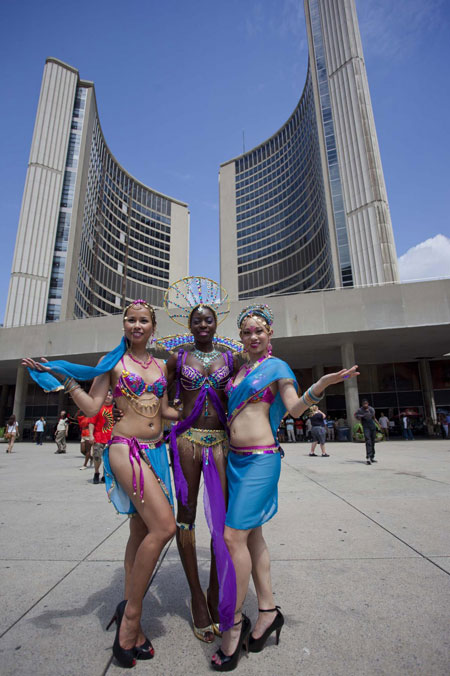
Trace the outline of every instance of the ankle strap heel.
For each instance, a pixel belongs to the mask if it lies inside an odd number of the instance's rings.
[[[281,629],[284,623],[284,618],[278,605],[271,609],[257,609],[261,612],[275,612],[277,613],[273,621],[270,625],[260,637],[256,640],[250,633],[249,640],[249,644],[248,646],[249,652],[261,652],[266,644],[267,640],[272,633],[276,631],[276,645],[279,644]]]

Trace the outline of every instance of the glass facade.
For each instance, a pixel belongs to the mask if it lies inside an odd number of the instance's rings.
[[[72,116],[61,198],[53,258],[47,306],[46,322],[60,320],[61,308],[61,303],[66,266],[67,250],[72,216],[72,212],[81,141],[85,113],[87,92],[86,88],[77,87]]]
[[[311,78],[309,74],[304,91],[298,106],[288,121],[276,134],[263,144],[235,160],[236,213],[239,299],[334,287],[334,280],[324,188]]]
[[[334,218],[342,286],[353,286],[353,280],[348,239],[346,219],[336,145],[333,117],[330,99],[327,68],[323,43],[320,10],[318,0],[309,0],[311,23],[312,39],[319,90],[321,117],[325,142]]]
[[[75,318],[99,315],[120,313],[122,307],[136,298],[143,298],[153,305],[162,306],[164,290],[168,287],[171,234],[171,204],[170,200],[142,185],[127,174],[112,156],[103,138],[98,119],[95,119],[90,155],[82,228],[74,311]]]

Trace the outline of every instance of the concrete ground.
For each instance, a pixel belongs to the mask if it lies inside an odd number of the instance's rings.
[[[409,675],[449,675],[450,667],[450,441],[394,441],[377,444],[377,465],[365,466],[363,444],[328,443],[329,458],[308,457],[308,444],[287,444],[279,490],[279,514],[264,528],[271,552],[274,589],[286,621],[277,648],[272,636],[263,652],[242,658],[236,671],[250,676],[297,675],[314,676]],[[0,446],[1,570],[0,673],[5,676],[95,676],[127,673],[112,661],[113,631],[105,632],[106,625],[123,593],[122,561],[128,530],[127,518],[117,515],[106,499],[104,485],[92,485],[92,471],[78,471],[81,461],[77,445],[69,444],[67,455],[54,455],[54,444],[17,443],[11,456]],[[190,628],[188,588],[173,541],[163,553],[144,603],[143,627],[152,639],[157,654],[151,662],[139,662],[132,673],[183,676],[211,673],[208,662],[214,648],[195,639]],[[208,583],[209,540],[203,513],[197,518],[197,538],[202,582]],[[254,621],[257,607],[254,588],[250,589],[244,610]]]

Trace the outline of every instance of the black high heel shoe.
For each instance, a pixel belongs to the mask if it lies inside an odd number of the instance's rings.
[[[214,670],[225,672],[231,671],[235,669],[239,661],[242,647],[246,651],[246,655],[248,658],[249,646],[249,637],[251,629],[251,624],[249,618],[243,613],[240,621],[235,623],[234,626],[242,624],[240,635],[235,651],[231,656],[225,655],[220,647],[215,654],[221,659],[221,665],[211,661],[211,664]]]
[[[270,626],[265,631],[257,640],[250,633],[248,648],[249,652],[261,652],[263,649],[267,640],[272,632],[276,630],[276,644],[278,646],[281,629],[284,623],[284,618],[277,605],[274,609],[257,609],[261,612],[277,612],[277,614]]]
[[[135,646],[135,653],[136,659],[141,660],[148,660],[153,658],[155,653],[154,649],[150,641],[146,636],[145,642],[139,646]]]
[[[115,620],[117,626],[115,638],[113,646],[113,654],[120,665],[124,668],[130,668],[136,665],[136,650],[134,646],[132,649],[125,649],[120,646],[119,639],[120,626],[122,621],[127,600],[124,600],[117,605],[115,613],[113,617],[106,628],[107,631]]]

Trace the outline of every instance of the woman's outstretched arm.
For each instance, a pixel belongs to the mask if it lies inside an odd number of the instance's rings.
[[[279,391],[283,402],[289,413],[295,418],[299,417],[316,402],[311,399],[311,396],[319,399],[326,388],[331,385],[339,383],[351,378],[358,376],[357,365],[355,365],[349,369],[343,369],[339,372],[327,374],[321,377],[309,390],[299,397],[294,386],[292,381],[288,379],[280,379],[278,382]]]
[[[68,378],[60,374],[53,371],[45,365],[48,360],[42,357],[41,361],[36,361],[30,358],[23,358],[22,365],[33,370],[50,373],[63,385],[66,392],[70,394],[74,402],[83,412],[86,416],[90,417],[96,415],[100,409],[111,385],[110,372],[97,376],[94,380],[90,389],[89,393],[85,392],[79,383],[72,378]]]

